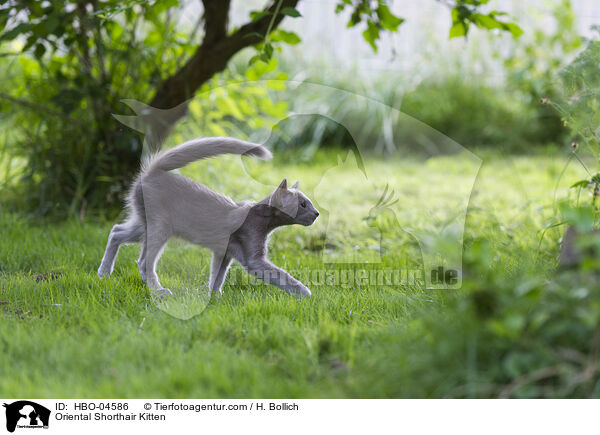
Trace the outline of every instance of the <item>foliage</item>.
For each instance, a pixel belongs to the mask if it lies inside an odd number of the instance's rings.
[[[421,121],[467,147],[492,146],[515,152],[529,152],[543,144],[564,142],[568,133],[556,111],[540,101],[558,94],[556,70],[576,52],[581,43],[577,31],[574,13],[569,1],[562,1],[545,7],[542,16],[539,9],[526,10],[532,15],[532,21],[518,41],[507,35],[477,34],[465,45],[445,44],[443,49],[447,54],[440,53],[439,43],[431,41],[432,50],[418,54],[408,67],[399,59],[393,59],[390,66],[395,72],[380,71],[377,75],[366,73],[358,66],[350,67],[348,71],[331,70],[326,60],[313,60],[302,67],[311,72],[305,81],[320,83],[366,96],[389,106],[386,110],[366,103],[359,108],[349,106],[344,98],[328,99],[329,112],[349,119],[356,130],[360,130],[359,143],[377,152],[392,153],[398,146],[404,150],[412,132],[403,131],[398,119],[389,108],[396,109]],[[325,146],[354,143],[347,140],[345,131],[326,119],[312,119],[299,134],[297,141]],[[303,109],[313,101],[320,101],[316,91],[313,95],[295,95],[290,107],[292,111]],[[292,76],[301,61],[297,57],[289,58],[283,53],[282,68]],[[423,63],[429,66],[424,72]]]
[[[265,35],[258,35],[262,41],[256,44],[257,54],[251,57],[248,63],[251,65],[257,61],[261,61],[267,63],[272,59],[274,48],[273,43],[284,43],[294,45],[300,43],[300,37],[295,33],[281,29],[273,30],[273,19],[279,14],[288,17],[297,18],[302,16],[294,7],[287,7],[281,8],[281,1],[277,1],[275,11],[271,14],[269,11],[251,12],[250,17],[254,20],[264,17],[271,17],[268,29]]]
[[[249,67],[244,65],[240,70],[232,68],[216,76],[199,89],[197,97],[190,101],[186,120],[175,126],[166,146],[174,146],[187,140],[191,137],[206,136],[230,136],[246,139],[263,131],[269,131],[273,123],[286,117],[289,109],[287,102],[278,97],[287,87],[286,81],[289,75],[279,70],[278,61],[272,57],[267,63],[262,62],[254,63]]]
[[[128,183],[137,170],[142,149],[141,137],[117,123],[112,114],[124,111],[120,99],[127,98],[149,103],[159,109],[173,108],[207,89],[205,85],[226,67],[233,54],[253,44],[259,52],[250,59],[250,75],[257,76],[254,64],[270,65],[274,51],[282,44],[297,44],[301,38],[294,33],[278,28],[283,18],[300,18],[296,0],[273,0],[264,10],[253,12],[248,23],[230,32],[227,26],[230,2],[204,1],[204,14],[188,33],[182,31],[178,21],[186,5],[174,0],[145,2],[137,0],[118,1],[112,0],[33,2],[26,0],[10,0],[0,4],[0,41],[7,57],[15,58],[10,75],[0,85],[3,106],[20,107],[10,122],[20,130],[10,148],[28,161],[18,196],[38,214],[43,215],[66,209],[83,217],[88,208],[96,209],[101,205],[108,211],[118,204]],[[396,31],[403,20],[392,13],[384,0],[370,1],[344,1],[339,2],[337,10],[352,9],[351,25],[366,24],[365,39],[375,48],[381,31]],[[460,22],[516,32],[515,25],[499,21],[500,14],[495,11],[483,13],[486,1],[459,0],[449,6],[459,14],[452,17]],[[268,106],[261,95],[258,109],[239,113],[249,118]],[[218,108],[226,107],[236,96],[230,95]],[[217,118],[231,120],[232,113],[224,113]],[[216,119],[211,119],[212,130],[218,130]],[[241,78],[226,74],[231,81]],[[197,42],[200,33],[204,33],[202,42]],[[251,106],[255,101],[250,99],[245,106]]]
[[[593,174],[598,171],[598,162],[600,155],[600,41],[592,39],[587,44],[584,50],[566,67],[560,72],[561,92],[555,99],[545,98],[544,102],[555,108],[562,117],[564,125],[568,127],[572,135],[571,151],[571,159],[575,158],[586,171],[588,176],[584,179],[576,182],[571,187],[579,190],[578,199],[582,189],[589,189],[591,196],[591,204],[598,215],[598,208],[597,199],[600,194],[600,173]],[[581,154],[585,160],[585,156],[591,154],[594,158],[594,166],[589,168],[579,156]]]
[[[574,139],[580,141],[598,160],[600,156],[600,132],[597,127],[600,123],[600,70],[599,66],[600,56],[600,41],[592,40],[574,61],[563,70],[560,75],[563,92],[562,98],[554,105],[560,112],[563,117],[564,122],[569,128],[574,136]]]
[[[476,79],[465,81],[463,77],[450,75],[422,82],[415,90],[404,95],[402,102],[402,111],[415,117],[467,147],[494,146],[513,151],[523,151],[533,144],[543,143],[545,125],[539,117],[537,111],[521,98],[515,98],[515,94],[510,94]]]
[[[507,74],[507,91],[519,96],[523,99],[525,103],[537,112],[534,122],[540,125],[537,132],[538,142],[542,143],[553,142],[558,143],[562,140],[566,140],[567,131],[563,127],[559,114],[551,107],[540,102],[557,99],[561,92],[557,72],[561,70],[579,50],[582,44],[577,27],[575,12],[569,0],[563,0],[552,5],[547,14],[542,15],[534,9],[529,11],[536,23],[546,20],[542,26],[531,27],[526,35],[521,38],[519,44],[513,44],[508,53],[503,53],[503,46],[498,47],[497,52],[492,55],[503,59],[503,67]]]
[[[172,3],[134,4],[139,13],[134,12],[133,3],[119,6],[120,2],[103,3],[108,9],[126,6],[118,18],[80,2],[54,2],[44,6],[39,1],[18,6],[7,1],[3,16],[13,23],[20,9],[27,9],[27,18],[1,35],[2,40],[12,40],[20,34],[27,37],[21,51],[33,50],[33,56],[19,55],[13,65],[9,75],[0,85],[5,91],[3,95],[20,95],[27,98],[7,101],[16,108],[12,122],[20,127],[22,133],[13,147],[16,154],[27,159],[22,186],[25,203],[41,215],[67,207],[73,212],[84,212],[87,205],[94,206],[104,203],[109,207],[117,204],[134,168],[138,165],[142,144],[140,138],[125,130],[111,115],[122,110],[119,101],[124,96],[135,95],[142,99],[149,96],[149,85],[161,80],[162,76],[175,68],[179,58],[189,51],[190,46],[180,43],[172,23],[157,19]],[[19,41],[9,46],[18,49]],[[36,102],[32,108],[28,101]]]
[[[316,75],[307,77],[308,82],[323,82],[330,86],[367,96],[359,107],[349,105],[341,91],[337,97],[327,99],[329,113],[352,124],[359,133],[355,139],[366,149],[379,153],[391,154],[398,149],[407,150],[414,132],[404,130],[400,124],[399,111],[414,118],[443,133],[463,146],[471,148],[497,147],[516,152],[528,152],[541,144],[558,142],[565,133],[559,118],[553,113],[548,117],[539,110],[548,108],[530,95],[517,92],[507,92],[500,86],[494,86],[476,77],[467,80],[451,72],[424,80],[415,88],[405,92],[410,85],[395,75],[383,73],[371,81],[363,80],[358,71],[351,71],[347,74],[338,73],[334,76]],[[347,137],[346,129],[323,117],[314,117],[298,126],[295,131],[294,143],[325,147],[334,146],[352,146],[355,141]],[[290,106],[292,112],[303,111],[321,101],[319,94],[310,92],[299,95],[295,94]],[[369,102],[369,97],[384,104],[378,105]],[[283,69],[292,74],[283,60]]]
[[[510,275],[500,272],[495,264],[493,243],[485,239],[470,240],[465,249],[466,254],[465,271],[472,278],[465,281],[465,296],[452,301],[447,308],[454,320],[431,317],[424,323],[436,343],[447,343],[432,350],[435,356],[430,357],[439,368],[444,361],[461,361],[467,371],[454,380],[455,386],[447,395],[451,397],[485,397],[548,398],[598,397],[600,393],[600,374],[597,368],[600,339],[600,291],[593,274],[583,268],[559,273],[547,279],[539,274],[533,264],[511,271]]]
[[[364,22],[366,29],[362,33],[364,38],[371,46],[373,50],[377,52],[377,42],[380,37],[381,30],[396,31],[405,20],[391,12],[385,1],[379,0],[375,1],[365,0],[341,0],[336,7],[336,14],[348,9],[352,11],[347,26],[352,27]],[[508,18],[506,13],[494,10],[483,13],[483,9],[490,0],[457,0],[455,1],[445,2],[451,8],[452,24],[449,35],[450,38],[468,35],[470,23],[481,28],[489,30],[496,29],[509,32],[516,37],[520,36],[522,31],[517,24],[502,19]]]
[[[362,32],[362,36],[376,53],[378,49],[377,44],[382,31],[396,32],[405,19],[394,14],[390,9],[387,0],[339,0],[334,11],[339,14],[347,10],[351,11],[347,26],[349,28],[363,25],[367,28]],[[459,0],[447,3],[451,10],[453,24],[449,34],[450,38],[467,35],[470,24],[489,30],[497,29],[508,32],[515,37],[521,36],[522,31],[518,25],[506,20],[508,13],[493,10],[485,13],[481,10],[490,0]],[[263,43],[258,45],[259,53],[250,59],[250,64],[259,60],[267,62],[271,59],[273,52],[273,46],[271,42],[278,40],[267,35]],[[299,42],[299,38],[294,32],[284,32],[280,40],[292,44]],[[294,18],[301,17],[300,13],[295,8],[282,8],[280,13]],[[251,18],[256,19],[269,14],[262,11],[252,13]]]
[[[467,35],[471,23],[478,27],[489,30],[496,29],[509,32],[516,37],[520,36],[523,32],[519,26],[511,22],[509,22],[501,19],[506,18],[507,13],[493,10],[486,14],[478,12],[478,8],[483,5],[489,3],[489,0],[458,0],[455,4],[452,10],[452,26],[450,30],[450,38]]]
[[[348,7],[352,9],[352,13],[348,22],[348,27],[353,27],[360,23],[364,22],[367,27],[362,33],[364,38],[371,46],[374,51],[377,51],[377,41],[380,37],[380,30],[383,29],[391,31],[396,31],[405,20],[393,14],[385,3],[381,1],[373,2],[362,0],[357,1],[347,0],[343,0],[336,5],[336,13],[340,13]]]
[[[9,148],[13,156],[27,159],[15,196],[39,215],[67,213],[84,216],[86,209],[100,206],[109,213],[119,206],[132,175],[138,171],[143,138],[121,125],[111,116],[127,110],[120,100],[126,95],[143,101],[151,98],[151,88],[173,72],[194,47],[192,42],[182,42],[182,35],[166,13],[169,3],[136,5],[115,3],[93,13],[56,5],[31,11],[34,17],[44,14],[43,18],[32,18],[30,26],[21,26],[20,30],[33,32],[23,50],[35,39],[37,45],[47,47],[54,52],[44,54],[40,49],[36,58],[21,54],[7,67],[8,73],[0,85],[4,89],[2,103],[16,109],[11,117],[3,120],[17,127],[19,134],[13,136]],[[233,88],[229,93],[203,102],[214,106],[204,122],[212,124],[213,131],[220,123],[222,132],[232,115],[231,111],[249,125],[257,124],[265,114],[265,110],[272,106],[264,89],[257,94],[237,93]],[[279,79],[286,77],[274,72],[277,64],[275,60],[266,65],[256,65],[241,73],[227,73],[204,87],[202,93],[227,79],[234,82],[264,78],[270,74]],[[79,21],[90,26],[89,37],[68,35],[80,26]],[[244,108],[241,112],[231,105],[232,101],[240,101]],[[48,21],[60,21],[60,27],[55,28],[44,25]],[[11,94],[26,95],[28,99],[10,98]],[[16,32],[11,32],[5,38],[16,36]],[[65,54],[63,46],[70,47]]]

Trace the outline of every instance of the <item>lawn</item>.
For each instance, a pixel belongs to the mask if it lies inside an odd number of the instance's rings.
[[[556,266],[561,228],[549,230],[541,240],[543,227],[552,219],[555,196],[567,196],[567,186],[582,178],[582,170],[575,165],[568,166],[556,191],[556,184],[567,159],[563,152],[544,148],[535,154],[514,156],[488,151],[478,153],[483,160],[469,204],[464,236],[465,280],[462,290],[428,290],[418,285],[309,285],[314,296],[301,301],[251,279],[245,280],[238,265],[223,288],[223,296],[199,305],[198,313],[182,308],[172,316],[157,308],[140,278],[135,262],[138,247],[122,247],[112,277],[99,280],[96,273],[112,223],[90,217],[58,223],[30,221],[20,214],[0,212],[0,395],[4,397],[419,397],[480,397],[496,395],[503,385],[482,388],[481,376],[509,384],[506,374],[493,375],[504,355],[489,353],[478,335],[462,334],[461,305],[474,290],[485,291],[489,282],[475,265],[476,258],[490,256],[485,268],[499,281],[519,287],[531,273],[543,281],[550,278]],[[416,158],[366,159],[368,183],[352,164],[326,171],[335,152],[320,152],[313,161],[304,163],[286,156],[260,167],[261,183],[248,180],[238,159],[226,158],[200,162],[182,171],[237,200],[261,198],[285,176],[293,183],[297,178],[309,195],[318,195],[318,208],[342,207],[342,213],[333,213],[313,226],[283,228],[271,238],[270,259],[279,266],[301,273],[322,268],[362,268],[361,264],[339,265],[351,253],[379,254],[383,268],[400,264],[418,268],[418,243],[399,225],[385,223],[387,236],[380,247],[373,248],[373,228],[363,223],[386,185],[395,186],[396,215],[417,222],[430,218],[420,213],[419,201],[443,201],[449,188],[472,170],[449,156],[423,161]],[[169,244],[157,270],[165,286],[203,288],[208,275],[209,255],[205,250],[175,240]],[[544,362],[534,362],[522,370],[516,365],[514,378]],[[323,254],[338,259],[335,264],[323,263]],[[502,340],[520,340],[503,331]],[[252,163],[249,171],[255,174],[259,164]],[[495,324],[481,321],[481,330]]]

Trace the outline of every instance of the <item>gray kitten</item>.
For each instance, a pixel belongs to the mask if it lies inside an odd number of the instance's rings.
[[[192,140],[154,156],[143,168],[140,175],[133,184],[128,199],[129,217],[125,223],[116,225],[111,230],[98,275],[102,277],[111,275],[120,244],[138,242],[142,244],[138,265],[143,280],[159,295],[170,294],[169,290],[162,287],[156,273],[156,265],[168,238],[178,237],[207,248],[213,252],[209,285],[212,292],[220,294],[222,285],[232,260],[236,260],[252,275],[289,293],[300,297],[312,295],[310,290],[284,270],[276,266],[267,259],[267,243],[270,232],[282,226],[296,224],[308,226],[314,223],[319,214],[309,199],[298,188],[298,182],[289,189],[285,178],[274,192],[259,202],[246,201],[239,203],[183,176],[169,172],[197,160],[224,154],[243,154],[267,160],[272,157],[270,151],[260,145],[232,138],[218,137]]]

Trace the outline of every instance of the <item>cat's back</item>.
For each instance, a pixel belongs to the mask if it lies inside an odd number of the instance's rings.
[[[168,224],[173,234],[189,241],[201,244],[212,249],[216,249],[227,242],[230,235],[243,223],[251,204],[245,202],[241,204],[236,203],[231,199],[210,189],[206,186],[181,175],[168,172],[163,172],[158,174],[154,173],[151,177],[142,177],[140,181],[146,217],[151,221],[158,220]]]
[[[187,177],[177,174],[169,172],[162,172],[160,173],[154,173],[149,177],[142,176],[141,181],[142,190],[144,195],[145,201],[160,201],[161,204],[169,204],[173,206],[184,206],[184,209],[189,206],[216,207],[215,211],[221,210],[226,211],[230,211],[239,207],[233,200],[226,196],[212,190],[206,186]]]

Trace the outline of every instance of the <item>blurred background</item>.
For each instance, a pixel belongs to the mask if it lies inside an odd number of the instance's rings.
[[[272,1],[11,0],[0,2],[0,308],[0,396],[159,397],[600,397],[600,239],[600,127],[600,6],[593,0],[278,0]],[[225,156],[189,165],[180,172],[238,200],[263,198],[285,177],[301,186],[322,212],[318,222],[309,228],[294,226],[277,233],[270,242],[272,262],[303,277],[314,271],[423,270],[428,247],[452,241],[452,255],[462,268],[461,289],[434,290],[416,282],[395,285],[364,283],[314,285],[312,299],[300,302],[256,281],[226,282],[223,299],[213,300],[203,314],[186,312],[178,322],[155,307],[137,269],[135,247],[123,247],[112,277],[101,280],[95,274],[112,224],[124,218],[123,199],[144,155],[194,137],[225,135],[263,142],[274,151],[274,161],[258,163]],[[210,255],[184,242],[169,243],[159,271],[170,287],[200,288],[207,281]],[[1,377],[3,367],[19,367],[20,372]],[[246,276],[237,265],[231,275]]]
[[[483,10],[506,13],[500,19],[515,24],[517,30],[471,25],[466,36],[448,38],[455,20],[452,7],[458,3],[407,1],[388,3],[394,18],[371,43],[364,37],[364,22],[349,28],[353,8],[336,11],[337,1],[304,1],[298,4],[299,17],[287,16],[267,45],[263,42],[235,53],[224,71],[210,77],[197,93],[187,118],[195,127],[185,135],[231,135],[263,141],[274,124],[295,113],[328,112],[355,126],[354,141],[377,153],[391,153],[407,145],[414,134],[398,125],[397,113],[381,107],[389,107],[413,117],[467,148],[492,148],[526,153],[541,145],[566,145],[570,134],[561,119],[560,111],[542,101],[554,101],[563,88],[557,74],[576,57],[588,38],[595,38],[598,10],[590,0],[538,0],[527,2],[504,0],[482,2]],[[90,3],[84,12],[99,30],[83,43],[78,39],[76,2],[39,2],[39,12],[18,8],[20,2],[8,2],[3,11],[4,31],[1,58],[0,105],[3,127],[0,137],[0,164],[3,168],[3,192],[25,202],[35,215],[58,214],[66,208],[75,214],[85,204],[117,206],[127,185],[141,154],[144,126],[137,126],[137,134],[115,122],[110,114],[135,115],[122,99],[151,103],[156,87],[186,61],[201,40],[204,9],[200,1],[186,1],[155,4],[146,2]],[[351,146],[347,131],[329,120],[306,118],[287,123],[285,135],[272,146],[290,148],[299,144],[313,151],[321,147]],[[349,107],[342,95],[323,101],[318,92],[294,92],[299,83],[323,84],[384,103],[376,107]],[[233,1],[228,26],[231,31],[245,24],[266,5],[259,1]],[[63,28],[58,25],[62,6],[74,24]],[[218,87],[257,80],[262,81],[219,92]],[[174,134],[172,144],[186,136]],[[256,62],[257,54],[269,55]],[[16,25],[29,22],[30,28]]]

